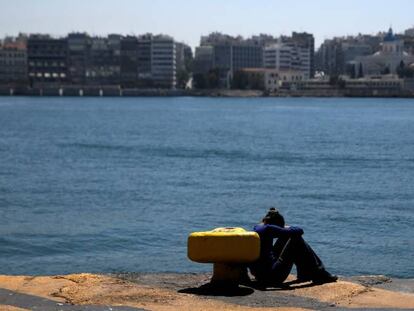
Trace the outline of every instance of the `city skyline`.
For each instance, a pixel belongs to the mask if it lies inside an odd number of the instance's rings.
[[[109,33],[132,34],[138,35],[146,32],[167,34],[194,47],[198,45],[201,36],[215,31],[247,37],[256,34],[265,33],[277,36],[286,35],[293,31],[305,31],[314,34],[317,48],[326,39],[338,36],[355,35],[359,33],[375,34],[392,26],[397,33],[413,26],[410,7],[414,7],[412,1],[400,0],[398,5],[390,6],[388,1],[377,1],[369,0],[362,3],[352,0],[343,3],[321,0],[316,2],[304,1],[297,1],[294,7],[286,2],[259,0],[253,3],[243,0],[230,0],[225,3],[214,0],[204,3],[181,0],[174,1],[156,0],[146,3],[139,1],[123,0],[116,3],[108,0],[99,1],[93,0],[85,2],[79,0],[69,1],[56,1],[46,0],[30,1],[17,0],[1,4],[0,19],[0,36],[15,35],[20,32],[31,33],[49,33],[58,36],[74,31],[87,32],[94,35],[105,35]]]

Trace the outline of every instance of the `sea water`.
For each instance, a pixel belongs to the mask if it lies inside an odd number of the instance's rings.
[[[0,274],[59,274],[77,272],[192,272],[211,270],[211,266],[192,263],[185,257],[188,233],[226,226],[239,226],[249,229],[262,218],[268,208],[274,205],[282,212],[288,224],[300,226],[305,230],[304,237],[314,248],[330,271],[342,275],[381,274],[404,278],[414,278],[414,101],[405,99],[212,98],[47,98],[1,97],[0,102]]]

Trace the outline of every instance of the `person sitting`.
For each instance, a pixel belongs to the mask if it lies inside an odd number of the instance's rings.
[[[304,282],[311,281],[316,284],[320,284],[337,281],[337,276],[331,275],[325,268],[321,260],[302,237],[304,232],[300,227],[285,226],[285,220],[276,208],[270,208],[260,224],[256,225],[253,230],[259,234],[261,245],[260,258],[249,266],[250,271],[259,283],[270,285],[279,285],[283,283],[291,272],[293,265],[296,266],[298,281]],[[272,242],[277,239],[275,243]]]

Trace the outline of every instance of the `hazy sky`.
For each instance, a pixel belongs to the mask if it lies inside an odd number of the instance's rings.
[[[386,30],[391,24],[397,33],[414,26],[414,0],[281,0],[115,0],[0,0],[0,36],[17,34],[19,32],[40,32],[64,35],[72,31],[86,31],[92,34],[102,35],[110,33],[139,34],[147,32],[168,34],[193,46],[198,44],[200,35],[216,31],[237,35],[249,36],[253,34],[266,33],[276,35],[289,34],[293,31],[306,31],[314,34],[317,46],[325,39],[333,36],[362,33],[376,33],[381,30]]]

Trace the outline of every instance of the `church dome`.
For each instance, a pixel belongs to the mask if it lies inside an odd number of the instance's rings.
[[[390,42],[395,41],[395,36],[391,27],[388,31],[384,38],[384,42]]]

